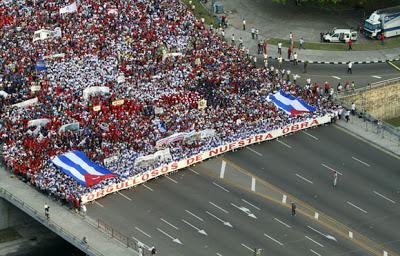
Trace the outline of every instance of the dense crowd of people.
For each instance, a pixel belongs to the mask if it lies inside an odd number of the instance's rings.
[[[168,144],[174,161],[229,142],[274,129],[313,116],[321,116],[333,110],[334,105],[328,98],[329,94],[317,85],[301,86],[289,78],[284,70],[262,67],[256,67],[244,49],[237,48],[224,41],[218,33],[209,29],[190,12],[186,5],[178,0],[79,0],[77,11],[60,15],[59,9],[66,5],[65,1],[51,0],[15,0],[0,2],[0,68],[0,139],[3,157],[7,167],[43,191],[72,204],[85,193],[163,164],[163,162],[154,162],[146,166],[135,166],[135,159],[157,152],[156,141],[175,133],[215,129],[215,137],[200,140],[178,141]],[[107,168],[117,174],[114,178],[103,181],[91,187],[84,187],[55,167],[48,160],[52,157],[77,148],[86,153],[91,160],[103,164],[104,159],[114,156],[118,160],[106,163]],[[317,108],[317,112],[296,116],[288,116],[267,100],[267,94],[282,90],[299,97]],[[34,32],[42,29],[53,30],[60,28],[63,35],[33,42]],[[85,98],[83,91],[89,87],[108,87],[110,92],[91,93]],[[59,130],[61,126],[79,122],[79,129]],[[36,103],[26,106],[14,105],[34,98],[38,99]],[[31,126],[29,120],[48,119],[46,123]],[[198,108],[201,100],[207,100],[206,108]],[[45,67],[38,68],[37,62],[44,59]]]

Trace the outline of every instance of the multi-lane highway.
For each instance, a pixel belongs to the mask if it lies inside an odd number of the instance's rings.
[[[392,253],[400,254],[400,223],[398,219],[400,207],[399,159],[389,155],[332,126],[310,130],[228,154],[165,177],[154,180],[135,188],[111,195],[98,201],[89,207],[88,214],[93,219],[99,218],[128,236],[157,247],[160,255],[253,255],[254,248],[263,248],[263,255],[374,255],[368,249],[376,245]],[[357,237],[352,240],[340,233],[335,225],[341,225],[351,228],[356,236],[362,236],[366,238],[364,242],[356,243]],[[287,204],[282,204],[271,196],[268,184],[289,195]],[[304,211],[305,207],[312,207],[322,215],[330,217],[329,223],[311,218]],[[298,207],[298,215],[291,216],[290,201],[295,201]],[[338,171],[339,175],[337,188],[333,188],[332,170]]]

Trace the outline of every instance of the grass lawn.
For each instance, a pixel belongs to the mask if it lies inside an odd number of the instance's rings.
[[[365,43],[360,43],[354,42],[352,47],[353,51],[366,51],[386,49],[395,48],[400,47],[400,37],[390,38],[385,40],[385,44],[382,46],[379,40],[369,40]],[[344,43],[323,43],[305,42],[304,45],[305,49],[319,50],[342,51],[348,49],[348,45]],[[275,38],[268,39],[269,44],[276,45],[281,41],[284,47],[289,47],[289,41]],[[295,48],[298,48],[298,40],[295,44]]]
[[[12,228],[6,228],[8,229],[0,230],[0,243],[8,242],[11,241],[16,240],[22,237],[21,236],[17,231],[16,231]]]
[[[205,23],[211,25],[211,24],[215,27],[213,28],[217,28],[217,22],[216,17],[211,15],[209,11],[201,4],[199,0],[191,0],[192,1],[192,5],[195,5],[195,9],[193,11],[190,5],[189,7],[189,2],[190,0],[182,0],[183,3],[185,3],[198,19],[204,18],[205,19]]]
[[[384,121],[396,127],[400,127],[400,117],[395,118],[386,120]]]

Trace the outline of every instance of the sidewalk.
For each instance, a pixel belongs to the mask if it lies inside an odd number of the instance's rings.
[[[102,255],[106,256],[111,255],[119,256],[134,255],[138,255],[135,251],[131,250],[121,243],[109,237],[100,231],[86,219],[66,209],[52,199],[37,191],[29,185],[24,183],[17,178],[12,178],[10,173],[0,166],[0,189],[3,189],[12,194],[12,196],[18,200],[24,202],[20,209],[31,215],[29,211],[36,211],[34,218],[53,231],[68,241],[91,255]],[[46,202],[50,207],[50,221],[46,221],[44,214],[44,205]],[[87,245],[83,245],[81,242],[82,237],[87,237]],[[0,196],[4,196],[1,192]],[[11,203],[15,204],[12,200]]]
[[[377,51],[331,51],[299,49],[295,48],[292,53],[293,57],[293,52],[297,52],[299,62],[303,62],[308,61],[308,63],[329,64],[345,64],[352,61],[355,64],[379,63],[389,61],[395,61],[400,60],[400,48],[376,50]],[[260,40],[265,40],[264,36],[260,35],[258,40],[252,39],[251,37],[250,28],[245,31],[232,26],[228,26],[225,30],[225,39],[230,42],[233,33],[235,36],[236,45],[238,45],[239,38],[242,37],[244,46],[250,49],[250,54],[254,55],[263,56],[257,54],[257,45]],[[277,45],[268,45],[267,53],[269,58],[275,59],[279,58]],[[289,61],[287,54],[288,48],[286,47],[282,47],[282,57],[285,62]]]
[[[349,132],[359,137],[365,141],[392,154],[396,156],[400,159],[400,138],[393,135],[384,130],[380,129],[374,124],[368,121],[364,122],[362,118],[359,118],[355,116],[351,116],[349,122],[347,123],[343,120],[339,120],[336,122],[336,126]]]

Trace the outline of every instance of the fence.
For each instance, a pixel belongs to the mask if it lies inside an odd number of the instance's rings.
[[[88,255],[93,256],[104,256],[104,255],[86,243],[83,242],[82,238],[79,238],[74,235],[66,230],[50,219],[47,219],[44,214],[39,213],[38,211],[27,204],[22,200],[16,197],[9,192],[5,189],[0,187],[0,193],[2,197],[28,214],[44,225],[46,226],[54,232],[62,237],[69,242]]]
[[[121,233],[117,230],[103,221],[99,219],[97,221],[97,228],[102,231],[109,235],[113,238],[119,241],[128,247],[131,248],[136,251],[139,251],[139,248],[142,248],[142,255],[145,256],[151,256],[151,248],[143,243],[139,241],[129,237]]]

